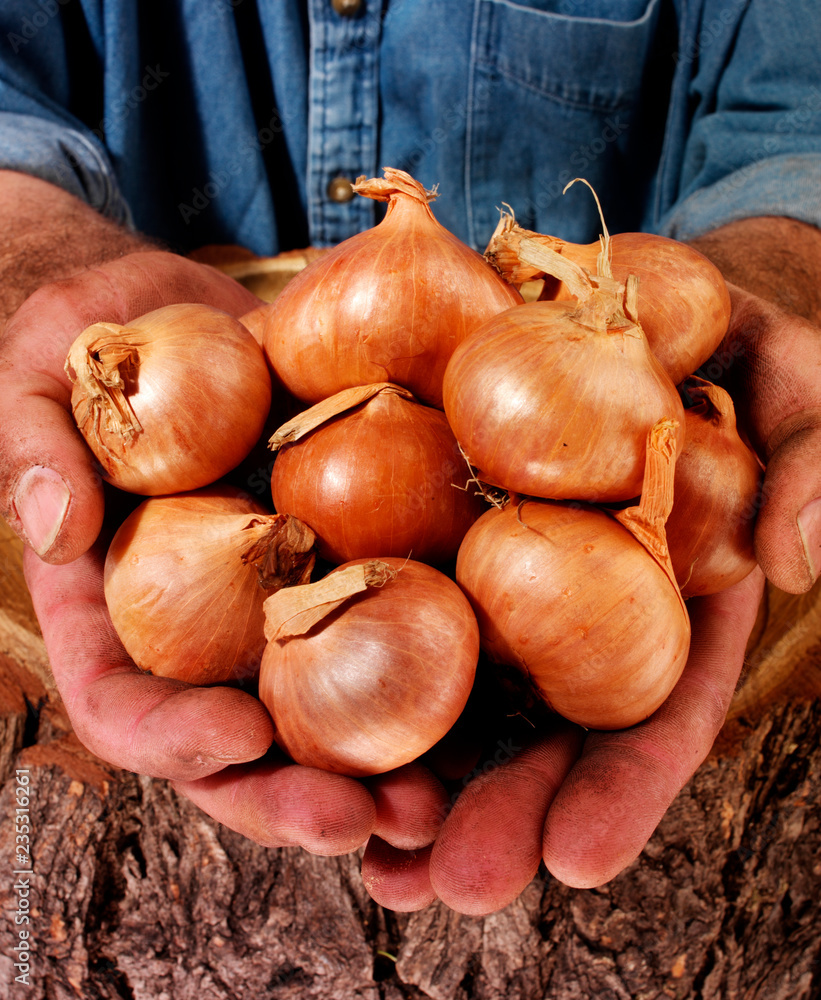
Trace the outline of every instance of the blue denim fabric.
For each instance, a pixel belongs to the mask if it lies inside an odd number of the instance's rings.
[[[296,246],[337,242],[377,221],[381,207],[363,198],[337,203],[326,194],[332,178],[376,174],[384,164],[403,168],[440,193],[433,210],[444,225],[481,250],[506,202],[524,225],[577,241],[592,240],[601,230],[592,197],[580,184],[562,195],[566,182],[581,175],[597,188],[610,230],[647,229],[687,238],[743,216],[777,213],[821,225],[821,8],[812,0],[364,0],[356,17],[342,17],[324,0],[6,0],[0,6],[0,166],[27,171],[57,183],[116,220],[130,223],[184,251],[210,242],[239,243],[263,255]]]

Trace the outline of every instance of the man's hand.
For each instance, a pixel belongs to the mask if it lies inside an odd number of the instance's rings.
[[[226,686],[200,688],[143,673],[128,659],[109,620],[102,585],[103,553],[97,545],[67,565],[47,565],[29,550],[25,554],[25,572],[56,682],[74,729],[83,744],[105,761],[140,774],[170,779],[178,789],[219,821],[266,846],[300,845],[316,853],[335,854],[353,850],[363,843],[377,824],[374,800],[361,782],[290,764],[274,755],[263,761],[273,741],[273,723],[261,702],[249,694]]]
[[[714,359],[715,368],[725,364],[720,380],[734,398],[740,428],[766,464],[755,529],[756,558],[770,581],[781,590],[796,594],[808,591],[821,571],[821,328],[787,312],[732,284],[733,316],[730,333]]]
[[[127,656],[112,626],[103,594],[103,547],[98,544],[67,565],[46,564],[30,550],[25,551],[25,572],[57,685],[74,729],[83,744],[104,761],[137,773],[171,780],[175,788],[220,822],[266,847],[300,846],[316,854],[334,855],[356,850],[374,833],[407,850],[429,845],[441,825],[445,790],[427,769],[415,764],[364,782],[320,770],[295,765],[273,750],[273,724],[263,704],[250,694],[227,686],[198,687],[142,673]]]
[[[686,669],[667,701],[647,720],[626,730],[587,731],[561,721],[511,758],[472,779],[457,800],[432,848],[420,853],[385,849],[378,839],[370,841],[363,860],[363,879],[378,902],[397,910],[415,909],[438,897],[457,912],[475,915],[489,914],[513,902],[535,876],[542,859],[551,875],[568,885],[585,889],[607,883],[637,858],[674,799],[706,757],[722,725],[740,673],[746,645],[761,598],[763,578],[758,570],[724,593],[690,601],[694,637]]]
[[[258,298],[216,270],[160,250],[136,236],[119,230],[65,193],[33,178],[0,171],[0,217],[5,216],[5,253],[0,260],[6,283],[0,305],[13,313],[0,340],[0,509],[29,546],[25,555],[26,576],[56,682],[78,737],[105,761],[142,774],[166,778],[210,815],[258,842],[269,846],[297,844],[317,853],[334,854],[356,849],[373,831],[404,847],[421,847],[431,842],[439,826],[444,789],[424,768],[414,766],[368,783],[294,765],[272,751],[273,725],[264,705],[251,695],[228,687],[198,688],[142,673],[128,658],[113,629],[105,606],[102,571],[104,552],[97,540],[104,514],[101,481],[91,455],[75,428],[69,407],[71,387],[63,368],[70,344],[85,327],[100,319],[123,324],[153,309],[175,302],[205,302],[239,317],[258,306]]]
[[[468,913],[488,913],[514,899],[534,875],[541,857],[555,876],[572,885],[591,886],[607,881],[637,856],[672,800],[708,752],[725,716],[760,599],[762,580],[758,572],[724,594],[691,602],[694,642],[687,668],[668,702],[644,724],[616,733],[586,733],[564,723],[466,788],[431,848],[447,799],[443,788],[421,766],[365,783],[292,765],[269,751],[273,730],[263,706],[249,695],[229,688],[195,689],[143,674],[127,659],[106,615],[101,576],[102,552],[93,546],[103,515],[99,477],[67,410],[71,390],[62,368],[69,344],[84,327],[102,318],[122,323],[170,301],[203,301],[241,316],[256,304],[255,298],[217,272],[107,231],[95,253],[54,265],[43,286],[20,283],[28,296],[8,324],[0,351],[0,507],[42,559],[27,551],[27,576],[59,687],[80,737],[101,757],[123,767],[167,778],[211,815],[262,844],[296,844],[329,855],[353,849],[370,836],[362,873],[376,900],[398,909],[417,909],[438,895],[453,908]],[[806,590],[817,574],[821,525],[812,505],[821,491],[808,469],[817,467],[819,339],[811,323],[781,311],[735,288],[733,323],[724,347],[734,362],[726,367],[743,425],[770,458],[758,528],[759,558],[783,589]],[[745,284],[731,268],[726,273],[738,285]],[[5,205],[0,171],[0,213]]]
[[[779,589],[796,594],[808,591],[821,572],[821,230],[789,219],[759,218],[733,223],[694,241],[695,246],[714,260],[730,283],[732,310],[730,328],[723,344],[704,368],[705,377],[726,387],[734,399],[740,427],[767,466],[755,531],[756,555],[768,579]]]
[[[90,548],[102,525],[103,504],[100,478],[92,456],[75,427],[69,406],[72,387],[63,369],[70,344],[83,329],[99,320],[124,324],[157,307],[176,302],[204,302],[239,317],[259,304],[258,298],[216,270],[157,249],[147,241],[118,229],[64,192],[35,179],[0,171],[0,219],[5,218],[4,253],[0,259],[0,286],[3,290],[0,321],[7,320],[0,342],[0,513],[43,560],[66,563]]]
[[[479,915],[497,910],[516,898],[534,876],[541,858],[554,876],[572,887],[595,887],[613,878],[638,856],[667,809],[713,746],[736,686],[762,594],[764,574],[759,569],[726,592],[688,602],[694,632],[689,659],[681,679],[664,705],[645,722],[623,731],[582,733],[573,727],[557,727],[502,766],[472,781],[457,801],[431,851],[409,854],[387,849],[376,839],[364,853],[363,876],[378,900],[396,909],[412,909],[437,896],[457,911]],[[767,466],[756,529],[757,555],[767,577],[777,586],[794,594],[808,590],[821,571],[821,331],[821,232],[790,219],[753,219],[727,226],[694,243],[718,264],[730,283],[733,308],[728,336],[702,374],[723,384],[733,395],[740,426]]]

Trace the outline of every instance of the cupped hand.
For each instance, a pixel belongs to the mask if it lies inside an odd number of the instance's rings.
[[[363,785],[350,779],[292,765],[267,754],[273,740],[273,724],[262,703],[246,692],[225,686],[201,688],[143,673],[128,658],[111,624],[102,588],[104,552],[98,544],[69,564],[47,564],[27,549],[24,563],[27,582],[42,629],[54,678],[77,736],[86,747],[108,763],[148,776],[170,779],[181,792],[226,825],[267,846],[299,844],[319,853],[337,854],[358,847],[375,827],[375,805]]]
[[[756,515],[755,542],[757,559],[768,579],[779,589],[795,594],[808,591],[821,571],[821,327],[781,308],[752,293],[730,285],[733,306],[730,329],[723,345],[705,368],[707,376],[723,383],[733,397],[741,427],[766,465],[765,475]]]
[[[300,846],[315,854],[334,855],[357,849],[374,832],[408,850],[429,844],[441,824],[444,789],[428,770],[416,764],[365,782],[292,763],[272,749],[273,723],[261,702],[250,694],[229,686],[197,687],[144,673],[129,659],[112,626],[103,593],[103,545],[97,544],[69,564],[47,564],[28,549],[25,554],[26,579],[41,626],[56,683],[78,738],[101,759],[120,768],[172,781],[176,789],[221,823],[266,847]]]
[[[541,738],[508,763],[473,781],[460,796],[431,850],[407,853],[373,841],[364,855],[363,874],[387,906],[412,909],[437,896],[460,913],[489,913],[511,902],[531,880],[541,859],[556,878],[574,887],[593,887],[611,880],[637,857],[666,811],[709,752],[725,718],[761,598],[764,576],[783,591],[799,594],[809,590],[821,572],[821,326],[731,282],[732,314],[726,340],[700,373],[726,387],[733,397],[741,429],[766,466],[762,492],[748,515],[756,518],[755,543],[760,568],[727,592],[687,602],[694,629],[689,661],[678,685],[663,706],[647,722],[623,731],[581,733],[573,727],[560,727]],[[730,227],[703,249],[718,250],[721,262],[737,260],[737,246],[744,246],[744,229]],[[744,254],[734,271],[750,285],[750,266]],[[821,246],[818,235],[812,232],[812,248]]]
[[[721,269],[730,290],[732,306],[729,329],[723,343],[698,374],[723,385],[733,397],[741,428],[767,467],[756,511],[755,541],[757,558],[768,579],[779,589],[796,594],[808,591],[821,572],[821,292],[821,229],[787,217],[764,216],[741,219],[724,225],[691,241]]]
[[[124,324],[162,305],[201,301],[239,317],[259,305],[259,299],[236,282],[212,268],[163,251],[133,252],[65,279],[42,286],[23,303],[8,322],[0,342],[0,511],[14,530],[42,559],[54,563],[67,563],[88,549],[99,533],[103,517],[102,483],[95,460],[77,431],[70,410],[71,385],[63,367],[72,342],[86,327],[99,320]]]
[[[363,858],[363,879],[377,901],[398,910],[415,910],[437,898],[458,912],[477,916],[495,912],[515,900],[536,875],[542,860],[553,877],[572,887],[587,888],[602,885],[618,875],[638,857],[668,808],[708,754],[723,723],[742,668],[745,650],[761,599],[764,577],[757,569],[743,581],[722,593],[689,601],[694,633],[689,658],[681,679],[665,703],[645,721],[624,731],[587,731],[557,719],[553,727],[498,765],[478,768],[480,773],[462,790],[431,849],[401,852],[372,837]]]
[[[97,541],[104,515],[103,488],[94,460],[77,432],[69,408],[71,387],[63,367],[70,344],[83,329],[99,319],[124,324],[149,311],[173,302],[204,302],[240,317],[259,306],[259,299],[214,269],[165,252],[148,250],[129,254],[41,288],[25,301],[8,323],[0,349],[0,502],[7,519],[28,544],[25,556],[26,579],[43,633],[55,679],[78,738],[104,761],[137,773],[170,779],[181,792],[222,823],[266,846],[300,845],[315,853],[336,854],[356,849],[374,830],[404,847],[430,843],[440,823],[438,807],[444,792],[432,775],[420,766],[372,781],[370,788],[352,779],[294,765],[271,750],[274,728],[265,707],[248,693],[228,687],[198,688],[143,673],[129,660],[110,622],[103,592],[104,545]]]

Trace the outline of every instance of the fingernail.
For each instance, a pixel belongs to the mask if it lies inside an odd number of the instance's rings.
[[[816,499],[805,506],[798,515],[797,522],[805,556],[812,580],[816,580],[821,564],[821,499]]]
[[[62,526],[72,496],[63,478],[54,470],[41,466],[33,466],[20,478],[14,498],[14,506],[29,542],[38,555],[44,556],[52,546]]]

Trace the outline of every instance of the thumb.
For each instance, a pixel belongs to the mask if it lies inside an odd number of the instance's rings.
[[[28,374],[15,384],[0,383],[0,438],[2,493],[2,513],[10,525],[37,554],[51,563],[67,563],[86,551],[96,539],[102,526],[104,505],[101,480],[96,461],[79,434],[67,408],[66,391],[44,375]]]
[[[799,412],[781,422],[769,439],[767,449],[769,455],[755,531],[756,557],[767,578],[779,589],[794,594],[804,593],[810,589],[821,571],[821,409],[807,409]]]

